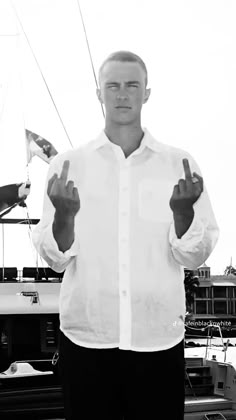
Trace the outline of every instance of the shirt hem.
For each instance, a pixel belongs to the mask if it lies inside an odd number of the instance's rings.
[[[170,343],[162,345],[150,347],[140,347],[132,346],[131,345],[130,350],[138,352],[153,352],[167,350],[175,346],[181,342],[184,338],[184,335],[179,337],[178,338]],[[123,349],[120,347],[119,347],[119,348]]]
[[[122,346],[119,342],[115,343],[90,343],[79,340],[76,339],[66,332],[61,328],[60,329],[65,336],[76,345],[87,348],[100,349],[108,349],[117,348],[121,350],[127,350],[139,352],[153,352],[158,351],[167,350],[175,346],[181,342],[184,338],[184,334],[167,344],[159,346],[146,347],[126,346]]]

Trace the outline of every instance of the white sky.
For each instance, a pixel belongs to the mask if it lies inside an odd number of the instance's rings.
[[[145,61],[149,71],[149,86],[153,90],[150,99],[144,108],[142,122],[158,140],[188,150],[197,161],[202,171],[220,229],[220,239],[208,262],[214,274],[222,274],[231,257],[236,266],[236,200],[234,188],[236,126],[235,122],[236,108],[236,0],[118,0],[80,0],[96,73],[104,58],[111,52],[122,49],[130,50],[140,55]],[[73,145],[77,147],[95,137],[103,127],[103,117],[95,93],[95,84],[78,7],[77,0],[13,0],[14,5]],[[48,93],[38,67],[15,15],[10,0],[0,0],[0,135],[1,146],[0,167],[1,172],[0,185],[26,180],[26,156],[24,134],[25,127],[45,137],[61,152],[71,147]],[[5,226],[5,265],[35,265],[26,227]],[[32,186],[30,195],[27,200],[30,217],[41,217],[43,191],[48,165],[37,157],[33,157],[29,170]],[[18,208],[10,213],[8,217],[25,217],[25,210]],[[22,35],[16,36],[17,30]]]

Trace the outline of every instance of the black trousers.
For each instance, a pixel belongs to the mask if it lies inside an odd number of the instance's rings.
[[[59,367],[63,386],[64,396],[65,416],[66,420],[157,420],[165,418],[173,420],[184,420],[184,346],[183,342],[168,350],[153,352],[139,352],[117,349],[92,349],[79,346],[71,342],[64,334],[60,332]]]

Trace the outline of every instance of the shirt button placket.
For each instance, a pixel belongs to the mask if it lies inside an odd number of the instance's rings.
[[[120,346],[127,349],[130,345],[131,335],[131,311],[130,294],[129,265],[130,261],[129,248],[129,228],[130,206],[130,195],[129,174],[130,170],[127,160],[121,167],[120,172],[119,206],[119,280],[120,302]]]

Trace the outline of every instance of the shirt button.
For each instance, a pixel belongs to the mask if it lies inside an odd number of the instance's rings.
[[[126,264],[122,264],[122,269],[123,271],[127,271],[127,265]]]
[[[128,214],[128,212],[126,211],[121,211],[121,215],[124,217],[126,217]]]
[[[127,295],[127,291],[125,290],[122,291],[122,296],[126,297]]]
[[[122,187],[122,192],[127,192],[128,191],[128,187],[127,186],[123,186],[125,187]]]

